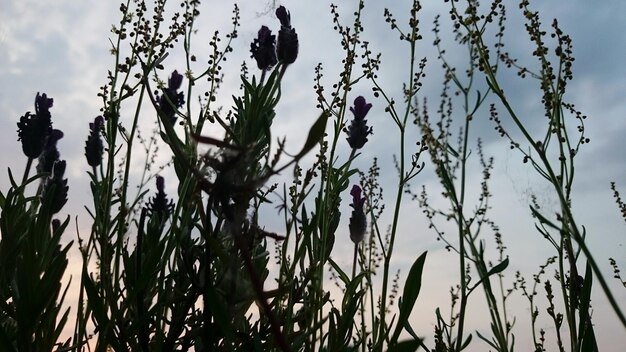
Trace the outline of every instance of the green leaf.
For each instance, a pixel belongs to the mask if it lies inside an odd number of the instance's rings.
[[[598,348],[593,327],[593,326],[589,312],[591,297],[593,278],[593,272],[589,262],[587,262],[585,276],[579,298],[579,344],[581,347],[581,352],[597,352]]]
[[[476,333],[481,340],[482,340],[491,346],[495,349],[498,350],[498,346],[497,346],[491,341],[487,339],[487,338],[480,334],[480,332],[476,331]]]
[[[402,330],[408,322],[409,317],[420,292],[423,269],[427,253],[427,250],[418,257],[412,266],[407,277],[404,288],[401,302],[400,302],[398,323],[397,323],[390,345],[393,345],[397,340]]]
[[[470,343],[472,340],[473,335],[470,334],[466,339],[462,345],[460,350],[462,351],[463,350],[468,347]],[[512,352],[512,350],[510,351]]]
[[[474,284],[469,291],[470,293],[484,282],[490,278],[488,277],[490,277],[503,271],[507,268],[509,264],[509,261],[508,256],[507,258],[487,272],[487,274]],[[481,248],[481,252],[482,254],[482,250]],[[482,255],[481,253],[481,257],[482,259]]]
[[[487,276],[491,276],[499,273],[503,271],[507,268],[509,264],[509,260],[508,257],[505,259],[500,263],[491,269],[487,274]]]
[[[325,112],[323,112],[318,118],[309,131],[307,139],[303,147],[299,153],[295,157],[295,159],[300,159],[305,155],[318,144],[323,137],[325,133],[328,116]]]
[[[332,258],[327,259],[333,268],[337,273],[339,277],[344,283],[344,284],[348,285],[350,281],[350,279],[349,277],[339,266]]]

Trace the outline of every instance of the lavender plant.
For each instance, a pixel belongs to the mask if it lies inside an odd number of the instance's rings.
[[[386,59],[405,70],[402,84],[382,80],[384,61],[364,32],[366,1],[360,0],[348,25],[338,5],[331,5],[330,15],[343,55],[339,76],[325,77],[323,62],[313,68],[317,111],[301,112],[311,126],[297,153],[288,152],[288,138],[273,136],[280,109],[291,93],[282,88],[305,43],[295,31],[304,15],[276,6],[273,23],[260,26],[251,44],[239,44],[240,8],[234,6],[230,32],[210,35],[208,58],[197,58],[194,48],[201,6],[199,0],[179,0],[180,10],[170,14],[168,1],[127,0],[120,5],[120,22],[111,29],[113,66],[100,89],[101,109],[86,120],[84,149],[91,196],[87,205],[89,232],[77,231],[82,265],[77,302],[64,302],[70,285],[62,282],[72,242],[61,244],[70,219],[55,219],[68,200],[67,167],[56,146],[65,135],[52,127],[52,98],[37,93],[34,113],[28,112],[18,120],[18,135],[27,163],[19,184],[9,169],[10,189],[0,196],[0,350],[10,351],[226,351],[462,351],[469,347],[514,352],[516,317],[510,315],[509,299],[516,293],[529,302],[532,345],[537,352],[551,348],[539,321],[543,303],[554,329],[558,351],[598,351],[591,309],[593,280],[599,283],[625,327],[626,320],[585,240],[586,234],[571,211],[575,158],[587,142],[583,116],[566,98],[567,82],[573,79],[571,39],[553,22],[554,55],[550,54],[538,14],[523,0],[520,4],[538,61],[538,71],[522,66],[504,50],[506,15],[504,2],[493,0],[486,8],[474,0],[447,2],[456,43],[467,49],[466,66],[461,70],[448,60],[441,35],[442,19],[435,18],[435,45],[444,74],[439,104],[434,118],[422,89],[428,58],[420,58],[422,5],[416,0],[407,2],[407,23],[401,24],[388,8],[382,17],[407,51],[406,62],[397,57]],[[475,121],[483,116],[490,119],[501,136],[551,185],[560,203],[557,215],[545,213],[535,201],[528,205],[538,230],[555,251],[528,282],[522,273],[510,274],[505,235],[492,217],[491,187],[494,159],[486,155]],[[433,331],[417,331],[413,312],[421,291],[429,285],[422,280],[427,261],[426,250],[414,256],[406,274],[394,271],[404,211],[418,208],[456,263],[458,278],[450,290],[450,307],[432,307]],[[507,67],[539,82],[546,119],[544,134],[534,136],[519,116],[498,75]],[[467,314],[482,291],[491,330],[474,330]],[[371,149],[371,140],[385,124],[393,127],[393,158]],[[224,61],[240,46],[250,55],[252,70],[244,62],[239,75],[223,70]],[[393,202],[385,203],[380,164],[394,159]],[[441,189],[414,186],[423,170],[432,169]],[[335,245],[350,240],[354,248],[351,265],[341,261]],[[285,226],[276,232],[268,230],[268,209],[277,209]],[[239,76],[240,92],[222,92],[224,79]],[[67,303],[75,310],[72,336],[61,336],[71,316]],[[474,186],[469,176],[472,165],[478,165],[482,177]],[[615,275],[623,285],[616,259],[609,259]],[[516,135],[503,120],[502,111],[512,120]],[[612,184],[619,210],[626,208]],[[568,113],[579,124],[571,130]],[[438,207],[438,192],[447,205]],[[491,249],[486,236],[494,237],[495,245]],[[182,56],[183,67],[170,58]],[[151,138],[143,131],[154,125]],[[545,274],[554,267],[555,280]],[[537,298],[542,288],[547,300]]]

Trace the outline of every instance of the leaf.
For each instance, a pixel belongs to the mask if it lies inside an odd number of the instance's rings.
[[[468,347],[468,346],[472,340],[473,335],[469,334],[465,341],[462,345],[460,350],[462,351],[463,350]]]
[[[482,340],[491,346],[495,349],[498,350],[498,347],[491,341],[484,337],[484,336],[479,333],[481,332],[476,331],[476,333],[481,340]]]
[[[390,346],[387,351],[390,352],[413,352],[418,350],[421,344],[421,340],[406,340]]]
[[[508,256],[507,258],[497,265],[490,270],[489,271],[487,274],[487,276],[491,276],[499,273],[503,271],[507,268],[509,264],[509,261]]]
[[[579,343],[581,347],[581,352],[597,352],[598,348],[593,327],[593,326],[589,312],[593,279],[593,272],[589,262],[587,262],[585,276],[579,298],[579,329],[578,327],[579,335]]]
[[[412,266],[407,277],[403,291],[402,300],[399,304],[399,317],[390,345],[393,345],[397,340],[402,330],[407,323],[411,312],[420,292],[423,269],[427,253],[427,250],[418,257]]]
[[[323,137],[325,133],[328,116],[325,112],[323,112],[318,118],[309,131],[307,139],[302,149],[295,157],[295,159],[300,159],[310,151],[317,144],[318,144]]]
[[[337,273],[339,277],[344,283],[344,284],[348,285],[350,281],[350,279],[348,276],[339,266],[332,258],[327,259],[333,268]]]
[[[455,158],[459,158],[459,153],[448,143],[446,143],[446,149],[448,153],[452,154]]]

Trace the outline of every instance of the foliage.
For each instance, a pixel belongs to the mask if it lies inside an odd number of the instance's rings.
[[[523,66],[505,50],[506,7],[501,0],[482,6],[474,0],[448,2],[455,43],[443,43],[440,18],[435,19],[435,44],[444,73],[440,102],[434,116],[421,92],[428,58],[419,59],[421,5],[418,0],[409,2],[407,23],[400,24],[389,9],[383,18],[409,52],[399,98],[381,77],[382,60],[364,37],[363,19],[366,3],[360,0],[350,25],[344,23],[338,6],[331,5],[332,26],[341,38],[342,72],[328,85],[321,64],[314,68],[318,112],[302,112],[311,125],[298,153],[287,153],[286,140],[271,134],[279,104],[290,98],[281,85],[299,54],[298,21],[283,5],[275,9],[279,31],[262,25],[249,49],[259,71],[251,74],[244,63],[240,71],[241,89],[227,110],[216,104],[225,74],[221,66],[236,46],[240,24],[239,7],[234,6],[231,32],[222,36],[217,30],[208,43],[212,50],[205,66],[199,65],[191,47],[200,13],[198,0],[180,0],[180,11],[169,16],[165,0],[151,4],[138,0],[120,5],[121,21],[113,27],[112,53],[115,61],[98,96],[103,100],[99,115],[90,123],[85,148],[90,186],[90,232],[77,234],[82,263],[78,302],[66,302],[69,284],[62,283],[73,241],[62,245],[69,221],[53,218],[67,202],[66,165],[55,146],[64,134],[52,128],[52,99],[37,92],[34,115],[28,112],[18,121],[19,136],[27,161],[23,179],[18,183],[9,169],[10,189],[0,195],[0,349],[8,351],[264,351],[268,350],[295,351],[461,351],[474,344],[498,351],[515,351],[515,317],[509,316],[509,298],[516,294],[529,300],[532,343],[537,352],[549,349],[545,330],[539,328],[538,286],[545,290],[547,317],[554,323],[555,343],[560,351],[598,351],[591,306],[594,282],[599,284],[625,328],[626,320],[572,211],[574,161],[589,141],[585,134],[585,116],[567,99],[566,86],[573,78],[572,40],[554,20],[549,40],[538,15],[525,0],[519,3],[538,64]],[[486,155],[474,121],[487,115],[500,135],[550,185],[560,204],[557,214],[544,211],[535,200],[528,206],[539,233],[555,250],[529,284],[521,273],[511,274],[504,236],[492,215],[490,182],[495,160]],[[410,325],[428,264],[426,251],[416,255],[404,281],[391,271],[407,197],[419,205],[429,225],[457,263],[458,283],[450,289],[451,308],[435,307],[434,338]],[[386,212],[377,157],[366,172],[352,165],[370,156],[368,139],[382,122],[394,126],[396,176],[390,215]],[[530,130],[503,89],[502,71],[515,70],[521,78],[538,80],[545,117],[543,131]],[[474,330],[468,324],[468,309],[482,291],[491,330]],[[343,267],[333,252],[338,235],[345,233],[354,243],[352,268]],[[432,167],[441,189],[413,188],[421,172]],[[279,209],[285,227],[279,234],[266,230],[268,207]],[[456,67],[446,56],[447,45],[459,45],[468,51],[464,67]],[[166,68],[177,43],[181,41],[186,67]],[[65,302],[76,310],[72,337],[60,334],[71,318]],[[383,105],[387,120],[369,118],[370,108]],[[473,163],[480,167],[482,178],[474,186],[468,176]],[[140,132],[148,120],[156,125],[153,138],[145,139]],[[355,87],[372,88],[374,100],[352,93]],[[167,162],[157,165],[157,146],[167,149]],[[609,259],[616,276],[624,286],[616,259]],[[293,170],[292,180],[283,183],[277,175]],[[208,136],[208,127],[219,129],[224,137]],[[147,158],[139,173],[134,165],[139,157]],[[619,210],[626,208],[612,183]],[[33,160],[40,162],[35,175],[30,175]],[[556,272],[554,279],[545,279],[548,267]],[[341,213],[349,199],[351,216]],[[486,236],[495,238],[495,248],[489,248]],[[337,285],[341,292],[331,291],[329,281]]]

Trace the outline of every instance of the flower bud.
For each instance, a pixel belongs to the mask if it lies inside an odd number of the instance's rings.
[[[299,46],[298,37],[295,29],[291,27],[290,14],[283,5],[276,10],[276,15],[281,24],[281,28],[278,34],[278,42],[276,47],[277,59],[286,65],[294,63],[297,57]]]
[[[365,201],[365,197],[361,197],[362,190],[358,185],[354,185],[350,193],[353,199],[351,205],[353,209],[350,220],[349,225],[350,234],[350,238],[355,244],[361,242],[364,238],[366,230],[367,223],[365,214],[363,206]]]

